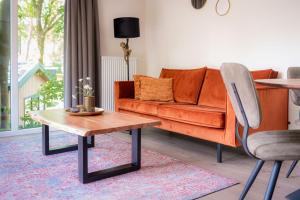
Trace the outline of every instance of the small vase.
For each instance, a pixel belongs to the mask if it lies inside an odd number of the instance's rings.
[[[95,112],[95,97],[93,96],[85,96],[84,99],[84,108],[86,112]]]

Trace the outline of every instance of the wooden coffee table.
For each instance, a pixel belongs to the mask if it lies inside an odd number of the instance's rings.
[[[62,109],[54,109],[56,110],[39,111],[31,112],[30,116],[35,120],[42,124],[42,146],[43,154],[47,156],[48,155],[56,154],[71,151],[78,150],[78,164],[79,180],[83,183],[87,183],[115,176],[139,170],[141,166],[141,128],[152,126],[159,125],[160,121],[127,114],[112,112],[105,112],[101,115],[95,116],[72,116],[70,115]],[[118,131],[124,131],[126,130],[131,130],[132,136],[132,161],[131,163],[103,170],[91,172],[88,172],[88,148],[95,146],[95,141],[94,139],[95,135],[110,133]],[[78,135],[78,145],[73,145],[60,148],[52,149],[49,148],[49,126],[70,133]]]

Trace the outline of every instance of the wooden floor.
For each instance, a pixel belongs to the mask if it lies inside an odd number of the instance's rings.
[[[238,198],[250,173],[255,165],[255,160],[248,157],[240,150],[229,148],[225,148],[223,154],[223,163],[220,164],[216,162],[216,146],[215,144],[202,141],[156,129],[146,129],[142,131],[142,146],[149,149],[168,155],[186,162],[191,163],[202,168],[230,178],[234,178],[240,182],[240,184],[224,190],[214,193],[200,199],[203,200],[234,200]],[[283,165],[273,198],[275,200],[284,200],[286,195],[300,188],[300,165],[295,169],[292,175],[288,180],[284,177],[291,163],[286,161]],[[248,194],[246,200],[259,200],[263,198],[269,178],[269,177],[273,164],[272,162],[267,162],[258,176],[254,184]],[[125,140],[130,141],[130,136],[127,134],[115,134],[113,135]]]
[[[200,199],[203,200],[211,200],[215,199],[226,200],[234,200],[238,198],[251,171],[255,165],[255,161],[247,156],[240,150],[229,148],[225,148],[223,152],[223,163],[220,164],[216,162],[216,146],[215,144],[167,132],[156,129],[144,129],[142,132],[142,146],[144,147],[170,156],[195,165],[205,169],[227,177],[234,178],[240,182],[240,184],[218,192],[214,193]],[[277,185],[273,198],[274,200],[284,200],[286,195],[300,188],[300,164],[295,170],[290,178],[286,180],[285,175],[291,163],[286,161],[283,165]],[[246,199],[251,200],[259,200],[263,198],[273,163],[270,162],[265,164],[256,181],[248,194]],[[115,133],[111,135],[127,141],[130,141],[130,136],[126,133]],[[0,139],[0,142],[4,140],[12,140],[14,137]]]

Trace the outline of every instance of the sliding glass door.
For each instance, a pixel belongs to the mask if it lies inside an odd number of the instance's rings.
[[[0,0],[0,100],[0,131],[16,131],[20,129],[40,127],[40,125],[32,120],[28,114],[30,111],[50,109],[63,107],[63,57],[64,53],[63,49],[64,43],[64,0]]]
[[[10,63],[11,59],[11,30],[11,14],[10,16],[11,0],[0,0],[0,131],[6,131],[11,129],[11,118],[10,116],[11,112],[10,105],[11,83],[11,67]]]

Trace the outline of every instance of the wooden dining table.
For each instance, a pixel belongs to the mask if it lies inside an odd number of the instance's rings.
[[[260,84],[269,86],[273,87],[277,87],[291,89],[300,89],[300,79],[257,79],[259,80],[255,80],[255,82]]]
[[[272,87],[286,88],[289,89],[299,89],[300,91],[300,79],[257,79],[259,80],[255,80],[255,82],[260,84]],[[292,193],[287,195],[286,198],[289,200],[299,200],[300,198],[300,189],[299,189]]]

